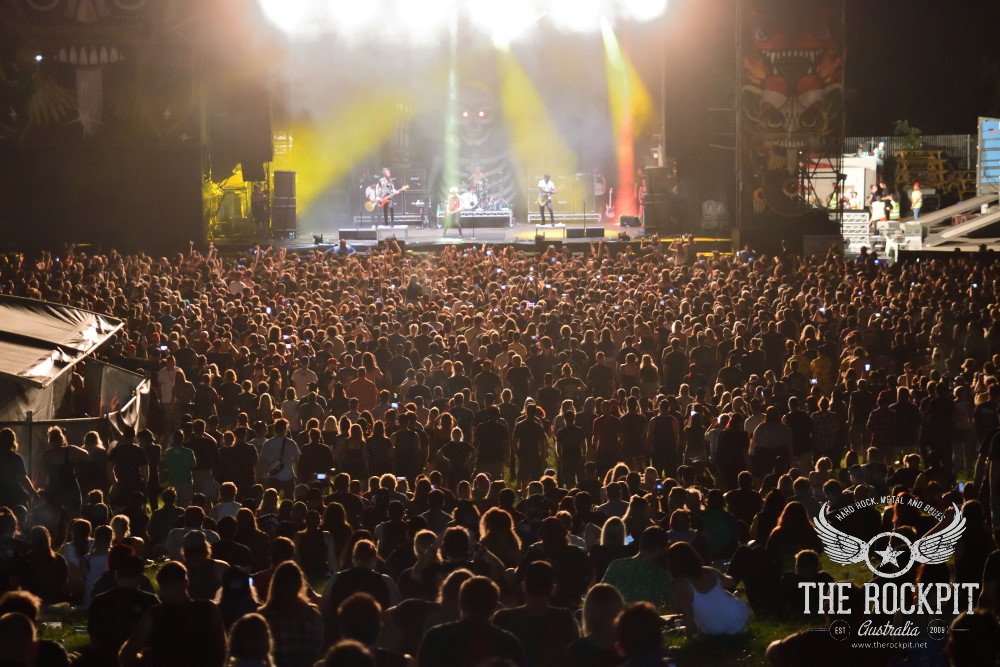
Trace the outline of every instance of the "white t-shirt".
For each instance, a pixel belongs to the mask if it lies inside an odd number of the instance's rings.
[[[224,502],[221,502],[212,509],[212,516],[217,521],[224,517],[230,516],[235,518],[236,514],[242,507],[241,503],[234,501],[228,501]]]
[[[300,397],[305,396],[308,392],[308,384],[311,382],[318,382],[318,377],[312,369],[299,367],[291,375],[291,382],[296,391],[296,395]]]
[[[294,466],[300,456],[300,451],[294,440],[285,436],[274,436],[263,443],[260,456],[262,462],[262,469],[265,475],[270,475],[270,471],[277,466],[279,460],[284,464],[281,471],[274,475],[274,479],[281,481],[290,481],[294,479]],[[284,441],[284,447],[282,455],[282,445]]]
[[[554,183],[550,180],[541,179],[538,183],[538,189],[541,191],[549,192],[555,189]]]
[[[299,408],[299,401],[296,399],[287,399],[281,403],[280,409],[282,413],[282,417],[288,421],[291,429],[296,430],[299,428],[299,418],[298,414]]]
[[[172,392],[176,379],[177,372],[175,368],[164,367],[158,371],[156,376],[157,386],[159,392],[161,404],[168,405],[172,402]]]

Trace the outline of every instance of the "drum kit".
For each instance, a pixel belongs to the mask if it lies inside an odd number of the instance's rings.
[[[473,182],[464,181],[459,189],[459,196],[462,211],[505,211],[510,209],[509,203],[503,196],[501,191],[502,173],[501,170],[492,186],[485,175]]]

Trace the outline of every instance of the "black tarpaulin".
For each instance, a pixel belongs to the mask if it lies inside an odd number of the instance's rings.
[[[39,388],[48,386],[64,372],[93,352],[124,325],[121,321],[82,309],[30,299],[0,295],[0,381],[13,381],[19,384]]]

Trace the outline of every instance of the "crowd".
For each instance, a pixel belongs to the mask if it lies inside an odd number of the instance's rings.
[[[775,641],[758,659],[776,665],[990,665],[997,661],[1000,566],[994,528],[1000,528],[1000,382],[1000,280],[993,264],[969,255],[889,266],[866,253],[849,261],[835,252],[805,260],[793,253],[698,256],[689,242],[526,252],[487,246],[407,252],[393,244],[364,254],[342,244],[324,253],[260,249],[232,257],[194,251],[173,257],[83,253],[0,256],[0,291],[114,314],[128,324],[102,354],[151,378],[155,403],[147,422],[106,444],[95,431],[76,443],[54,426],[39,470],[26,471],[13,430],[0,431],[0,647],[0,665],[309,666],[669,665],[671,637],[740,635],[755,619],[823,626],[835,618],[805,617],[800,582],[830,582],[814,518],[870,498],[915,499],[940,512],[959,505],[967,524],[951,563],[915,567],[900,581],[981,583],[975,611],[943,619],[957,630],[914,647],[864,650],[806,630]],[[934,532],[936,521],[904,502],[881,511],[879,502],[844,519],[844,530],[865,540],[889,530],[916,538]],[[73,655],[46,637],[45,618],[67,605],[86,615],[86,645]]]

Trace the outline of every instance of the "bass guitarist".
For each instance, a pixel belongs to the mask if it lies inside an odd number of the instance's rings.
[[[554,213],[552,201],[552,196],[556,191],[555,185],[552,181],[549,174],[545,174],[542,179],[538,183],[538,198],[537,202],[541,216],[541,224],[545,224],[545,211],[548,210],[549,214],[550,224],[554,224]]]
[[[382,206],[383,220],[384,225],[388,226],[394,224],[394,196],[397,192],[389,168],[382,168],[382,176],[378,184],[378,196],[381,200],[389,196],[389,200]]]

